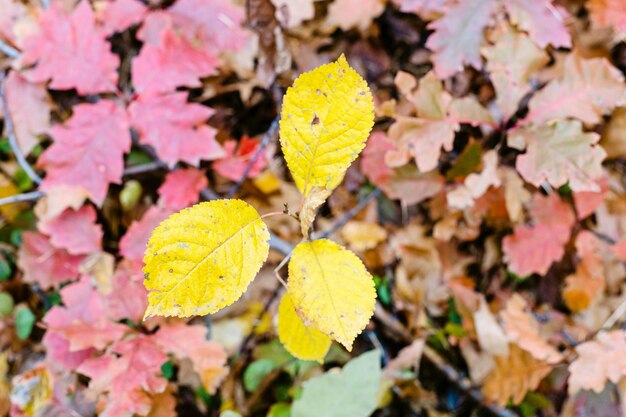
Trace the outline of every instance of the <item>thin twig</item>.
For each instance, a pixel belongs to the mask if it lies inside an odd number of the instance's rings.
[[[0,52],[4,53],[7,56],[12,59],[18,59],[21,54],[19,51],[5,42],[1,40],[0,41]]]
[[[42,178],[35,172],[27,161],[19,146],[15,132],[7,101],[5,87],[6,73],[0,73],[0,100],[4,116],[4,121],[10,146],[18,163],[20,166],[31,180],[38,185],[42,182]]]
[[[2,198],[0,198],[0,206],[21,202],[34,201],[41,198],[46,194],[42,191],[31,191],[33,192],[24,193]]]
[[[279,121],[280,117],[276,117],[272,122],[268,130],[265,134],[258,148],[254,154],[248,162],[241,176],[237,182],[233,184],[228,193],[227,198],[232,198],[237,192],[240,188],[258,159],[262,154],[270,143],[274,141],[276,136],[278,132]]]
[[[125,176],[130,176],[158,170],[162,169],[166,169],[168,167],[166,163],[159,161],[154,161],[147,163],[143,164],[129,167],[124,169],[123,174]]]
[[[380,189],[376,188],[359,202],[358,204],[347,212],[329,229],[323,232],[313,235],[313,239],[322,239],[328,237],[337,231],[369,204],[372,200],[379,197],[381,193]]]

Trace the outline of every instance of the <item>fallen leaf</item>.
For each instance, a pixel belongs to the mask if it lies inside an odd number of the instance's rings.
[[[258,151],[260,144],[259,140],[255,138],[251,138],[245,135],[238,141],[230,140],[226,141],[223,145],[225,156],[215,161],[212,166],[214,170],[224,177],[234,181],[238,181],[243,177],[244,171],[253,157]],[[250,168],[247,177],[252,178],[258,177],[267,166],[271,153],[271,149],[266,148],[257,158]]]
[[[363,251],[375,248],[379,243],[384,242],[387,238],[387,231],[381,226],[375,223],[363,221],[351,221],[346,223],[341,230],[341,236],[351,247],[358,251]]]
[[[159,204],[174,211],[183,209],[197,202],[199,198],[199,192],[208,187],[209,183],[204,171],[193,168],[175,170],[167,174],[164,183],[159,187],[158,192],[160,197]]]
[[[328,9],[327,23],[332,27],[339,27],[345,31],[355,27],[360,30],[364,30],[371,25],[373,19],[379,16],[384,10],[384,0],[335,0]]]
[[[94,104],[79,104],[75,106],[73,116],[63,124],[53,126],[49,133],[55,141],[39,158],[38,165],[46,170],[46,176],[41,186],[42,190],[47,191],[59,186],[72,186],[83,187],[88,193],[91,200],[98,205],[102,204],[106,196],[109,184],[121,182],[124,165],[123,155],[130,150],[131,144],[129,125],[125,111],[109,100],[102,100]]]
[[[626,30],[626,4],[620,0],[590,0],[586,5],[589,11],[592,22],[599,27],[613,27],[616,32],[622,32]]]
[[[51,80],[48,88],[61,90],[76,89],[80,95],[115,91],[118,79],[117,70],[119,58],[111,52],[110,45],[106,40],[106,34],[96,26],[95,17],[89,2],[85,0],[79,2],[76,8],[71,14],[67,14],[60,3],[54,2],[40,15],[38,32],[27,37],[24,41],[23,53],[20,59],[23,66],[36,65],[31,69],[26,70],[22,73],[27,80],[37,83]]]
[[[422,356],[425,344],[425,339],[415,339],[412,343],[400,350],[395,358],[388,362],[383,371],[382,376],[383,378],[392,379],[399,373],[407,369],[412,368],[415,370],[415,374],[418,374],[419,370],[419,366]]]
[[[40,231],[50,236],[50,243],[57,248],[67,250],[69,254],[74,255],[88,254],[101,250],[103,233],[102,227],[96,221],[97,213],[93,206],[86,205],[77,210],[71,209],[67,209],[57,217],[44,223],[39,222],[38,227]]]
[[[479,295],[479,308],[473,314],[474,325],[478,341],[483,350],[493,355],[505,357],[509,355],[509,343],[506,335],[491,311],[484,297],[485,296]]]
[[[152,230],[156,227],[174,211],[170,209],[151,206],[144,214],[141,220],[132,222],[125,235],[120,239],[119,246],[119,251],[121,255],[128,259],[141,261],[144,256],[145,248],[148,242]]]
[[[214,160],[226,155],[215,139],[216,130],[206,125],[205,121],[213,114],[213,110],[203,105],[187,102],[187,92],[178,92],[163,95],[142,95],[132,102],[128,109],[131,125],[137,129],[140,137],[140,141],[153,147],[160,158],[171,166],[181,161],[197,166],[201,160]]]
[[[555,6],[552,0],[536,0],[532,2],[526,2],[522,0],[503,0],[504,5],[509,15],[511,22],[523,30],[527,31],[534,42],[543,49],[552,44],[555,48],[564,47],[570,48],[572,43],[567,28],[565,24],[565,20],[568,16],[565,10],[559,6]]]
[[[601,254],[606,251],[600,241],[589,231],[581,231],[576,238],[576,249],[581,261],[577,266],[575,273],[566,277],[563,292],[563,298],[568,308],[572,311],[576,313],[580,312],[588,308],[592,303],[596,299],[604,292],[606,285],[604,266],[604,261]]]

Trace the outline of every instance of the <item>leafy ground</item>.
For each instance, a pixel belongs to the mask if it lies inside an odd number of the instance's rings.
[[[36,1],[0,0],[0,113],[2,120],[0,163],[0,416],[270,416],[578,416],[626,416],[626,51],[626,3],[622,0],[316,0]],[[269,260],[245,295],[232,306],[216,314],[190,320],[143,317],[148,303],[141,264],[150,232],[169,215],[196,202],[235,196],[264,213],[301,210],[301,197],[287,169],[278,140],[278,118],[284,93],[299,75],[341,56],[368,81],[376,106],[376,124],[364,151],[320,210],[311,236],[331,238],[356,252],[374,276],[378,297],[375,315],[350,352],[334,343],[323,364],[296,360],[277,342],[276,314],[283,289],[273,271],[301,239],[299,223],[288,216],[265,219],[273,235]]]

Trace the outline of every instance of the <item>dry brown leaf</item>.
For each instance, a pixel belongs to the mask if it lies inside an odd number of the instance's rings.
[[[488,305],[482,293],[479,297],[479,306],[478,310],[474,312],[473,318],[479,344],[483,350],[493,355],[500,356],[509,356],[509,344],[507,336],[498,323],[495,317],[490,310]]]
[[[425,339],[416,339],[409,345],[400,350],[397,356],[387,364],[383,371],[383,378],[393,379],[398,372],[411,368],[414,368],[416,373],[418,373],[419,365],[425,345]]]
[[[600,143],[607,153],[607,158],[617,158],[626,156],[626,107],[618,107],[613,113],[610,121],[605,129]]]
[[[375,248],[380,243],[384,241],[387,237],[387,231],[381,226],[376,223],[361,221],[349,221],[342,229],[341,234],[344,240],[353,248],[358,251],[363,251]]]
[[[494,401],[501,406],[505,406],[510,399],[515,404],[519,404],[524,398],[527,392],[536,389],[539,385],[542,379],[550,373],[552,366],[546,362],[535,359],[531,354],[515,345],[511,343],[509,356],[505,357],[495,357],[496,366],[485,382],[483,388],[484,395],[490,400]]]
[[[505,308],[501,313],[504,330],[508,336],[509,340],[528,352],[535,358],[542,361],[553,364],[563,360],[563,355],[545,341],[539,334],[539,324],[533,316],[526,310],[528,306],[523,297],[515,292],[507,302]]]
[[[575,273],[568,276],[565,281],[565,287],[563,291],[563,297],[566,304],[571,311],[577,313],[586,309],[591,305],[592,301],[602,294],[606,285],[604,274],[604,262],[602,255],[603,248],[601,243],[591,232],[583,231],[576,237],[576,248],[581,260],[576,269]]]

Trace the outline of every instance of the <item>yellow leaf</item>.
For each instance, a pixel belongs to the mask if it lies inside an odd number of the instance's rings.
[[[149,304],[144,317],[155,315],[184,317],[214,313],[238,300],[254,278],[267,257],[269,250],[269,233],[266,226],[255,209],[242,200],[216,200],[195,205],[172,215],[165,220],[152,232],[144,259],[145,285],[149,292],[148,297]]]
[[[374,311],[376,294],[372,277],[368,272],[362,262],[354,253],[327,239],[322,239],[311,242],[302,242],[294,250],[289,266],[289,275],[288,290],[294,304],[304,320],[343,345],[351,351],[353,340],[366,326]]]
[[[324,358],[330,347],[331,341],[329,337],[323,333],[310,326],[307,326],[297,314],[291,298],[288,293],[283,296],[279,306],[278,317],[278,336],[285,349],[295,357],[302,360],[314,360],[322,363]]]
[[[315,218],[318,207],[323,204],[331,193],[331,190],[324,188],[313,187],[311,191],[304,200],[300,212],[299,217],[301,225],[302,236],[307,237],[309,233],[309,230]]]
[[[372,97],[366,82],[347,62],[343,54],[337,61],[322,66],[312,71],[300,75],[284,96],[284,100],[280,124],[280,140],[285,159],[300,192],[306,197],[315,186],[331,190],[337,187],[342,180],[347,169],[363,148],[374,123],[374,106]]]

